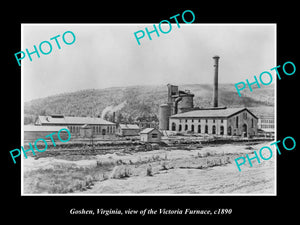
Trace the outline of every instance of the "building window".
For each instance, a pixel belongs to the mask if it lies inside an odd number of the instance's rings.
[[[173,121],[172,125],[172,129],[171,127],[172,131],[174,131],[176,130],[176,125]]]
[[[208,134],[208,125],[205,125],[205,133]]]
[[[244,119],[247,119],[247,112],[244,112],[243,115]]]
[[[192,119],[192,122],[194,122],[194,119]]]
[[[230,125],[228,128],[228,135],[232,135],[232,129]]]
[[[191,131],[194,132],[194,125],[191,125]]]
[[[236,120],[236,128],[238,128],[239,123],[239,119],[237,115]]]
[[[224,135],[224,126],[221,126],[220,129],[220,135]]]
[[[185,122],[187,123],[188,121],[186,118]]]
[[[186,123],[185,127],[185,131],[189,130],[188,129],[188,125]]]
[[[201,121],[199,118],[198,120],[199,124]]]
[[[158,136],[158,134],[156,133],[154,133],[152,134],[151,135],[152,138],[157,138]]]
[[[214,124],[212,127],[212,134],[216,134],[216,126]]]
[[[221,119],[221,123],[223,123],[223,119]]]
[[[198,133],[201,133],[201,125],[198,125]]]
[[[179,131],[183,130],[182,129],[182,125],[180,123],[179,125]]]
[[[215,123],[215,119],[213,119],[213,123]]]
[[[252,117],[251,122],[251,127],[254,128],[254,119]]]
[[[205,120],[207,124],[208,122],[207,118],[206,120]]]

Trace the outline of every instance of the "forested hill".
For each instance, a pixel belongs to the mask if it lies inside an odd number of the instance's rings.
[[[159,105],[167,101],[167,85],[161,85],[159,86],[141,86],[117,87],[102,89],[93,89],[85,90],[69,93],[65,93],[34,100],[24,103],[24,115],[25,113],[24,124],[31,123],[37,115],[63,114],[66,116],[85,116],[96,117],[100,116],[105,108],[108,113],[113,109],[121,117],[125,120],[128,119],[131,121],[141,117],[155,119],[158,115],[158,109]],[[239,97],[233,84],[219,84],[219,106],[236,107],[274,106],[274,86],[272,85],[256,88],[250,93],[249,88],[242,91],[244,97]],[[205,107],[210,107],[212,100],[212,85],[198,84],[180,85],[179,90],[189,90],[195,95],[194,100],[194,106]]]

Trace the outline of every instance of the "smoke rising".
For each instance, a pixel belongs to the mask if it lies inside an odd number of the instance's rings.
[[[111,105],[112,106],[108,106],[105,108],[104,109],[101,114],[101,118],[104,119],[105,115],[108,113],[112,113],[120,110],[125,106],[126,102],[126,100],[121,103],[115,106]]]

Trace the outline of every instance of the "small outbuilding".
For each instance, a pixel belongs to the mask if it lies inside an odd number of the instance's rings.
[[[154,128],[147,128],[143,130],[140,133],[140,138],[142,139],[139,139],[143,142],[156,143],[161,141],[161,137],[162,135],[160,131],[158,129]]]

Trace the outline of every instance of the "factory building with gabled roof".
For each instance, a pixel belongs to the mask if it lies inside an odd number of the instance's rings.
[[[46,126],[64,126],[68,127],[69,131],[72,133],[77,134],[79,135],[81,127],[88,124],[90,128],[91,128],[94,135],[111,135],[115,134],[116,130],[116,124],[112,122],[107,121],[101,118],[85,117],[73,117],[54,114],[56,115],[42,116],[38,116],[37,121],[36,119],[35,125]]]
[[[169,120],[170,120],[169,125],[170,124],[169,130],[181,132],[189,132],[206,134],[225,135],[238,135],[246,137],[257,135],[257,124],[258,118],[250,111],[246,108],[213,108],[211,109],[205,109],[195,110],[183,113],[172,115]]]
[[[212,108],[205,108],[195,107],[193,99],[194,95],[188,90],[183,91],[179,90],[178,86],[167,84],[168,90],[167,103],[160,105],[159,112],[159,130],[168,130],[180,132],[187,132],[203,134],[218,135],[236,135],[244,137],[249,137],[257,135],[257,130],[258,118],[248,108],[234,108],[220,107],[218,104],[218,78],[219,56],[214,56],[214,76],[212,102]]]

